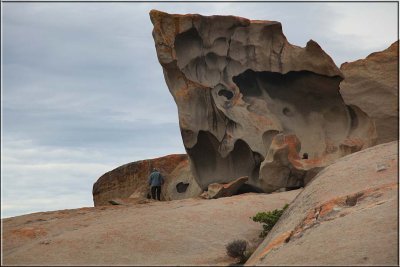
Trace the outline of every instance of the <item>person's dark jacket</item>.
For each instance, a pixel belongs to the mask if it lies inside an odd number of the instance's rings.
[[[150,174],[148,182],[151,187],[156,186],[160,186],[164,183],[164,179],[162,175],[158,171],[154,171]]]

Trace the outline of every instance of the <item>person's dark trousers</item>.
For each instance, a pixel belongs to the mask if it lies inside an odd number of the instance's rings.
[[[152,186],[151,189],[151,193],[152,199],[155,199],[156,201],[156,199],[160,201],[161,191],[161,186]]]

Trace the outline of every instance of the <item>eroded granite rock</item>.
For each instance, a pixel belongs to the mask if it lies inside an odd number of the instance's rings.
[[[363,59],[348,63],[341,64],[341,70],[345,77],[344,81],[340,84],[340,91],[346,104],[357,106],[371,118],[375,123],[378,136],[378,144],[396,140],[398,140],[398,84],[399,80],[398,57],[399,42],[395,41],[390,47],[383,51],[373,53]]]
[[[154,26],[153,33],[158,58],[163,69],[166,82],[177,105],[182,138],[191,163],[191,169],[200,187],[205,190],[210,183],[227,183],[239,177],[248,176],[250,185],[267,192],[271,192],[282,187],[299,187],[303,185],[306,177],[341,157],[372,145],[376,137],[375,126],[365,113],[355,106],[346,106],[339,92],[339,84],[344,77],[332,60],[315,41],[310,40],[305,48],[291,45],[283,34],[281,23],[273,21],[257,21],[231,16],[172,15],[152,9],[150,16]]]
[[[202,191],[197,184],[193,177],[190,170],[190,166],[186,155],[180,154],[175,154],[153,159],[145,160],[129,163],[119,167],[106,173],[99,178],[93,186],[93,196],[94,206],[110,205],[110,200],[121,199],[127,203],[141,203],[146,199],[149,192],[148,177],[153,168],[157,168],[165,178],[165,183],[162,187],[162,200],[170,200],[188,198],[198,196]],[[181,184],[185,184],[184,188],[181,187]]]

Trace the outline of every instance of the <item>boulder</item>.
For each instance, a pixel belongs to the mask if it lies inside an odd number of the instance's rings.
[[[372,147],[342,158],[333,164],[327,167],[314,178],[294,200],[265,239],[245,265],[279,265],[288,266],[292,265],[317,266],[350,265],[382,266],[398,264],[398,207],[398,142],[392,142]]]
[[[378,137],[377,141],[379,144],[389,142],[394,140],[398,140],[398,84],[399,80],[398,57],[399,42],[397,41],[384,51],[372,53],[364,59],[342,64],[340,68],[345,77],[344,81],[340,85],[340,91],[346,104],[352,106],[357,106],[371,118],[375,124]]]
[[[157,168],[165,178],[165,183],[162,187],[162,194],[161,199],[164,200],[187,198],[198,196],[202,192],[193,177],[190,171],[190,166],[186,155],[182,154],[175,154],[153,159],[145,160],[129,163],[121,166],[102,175],[93,185],[93,196],[94,206],[107,205],[111,205],[110,200],[125,199],[125,202],[141,202],[149,196],[148,176],[153,168]],[[178,190],[180,183],[183,183],[187,186],[182,190]],[[126,199],[131,197],[131,201]]]
[[[225,246],[236,238],[248,241],[250,249],[256,247],[262,240],[258,237],[262,229],[260,224],[249,219],[258,212],[277,209],[292,201],[300,191],[295,191],[273,194],[260,194],[250,193],[224,198],[208,200],[196,198],[168,201],[158,201],[137,205],[106,206],[36,213],[6,219],[2,219],[2,265],[72,266],[104,265],[109,266],[126,265],[133,266],[188,266],[201,265],[205,266],[228,265],[236,261],[227,256]]]
[[[331,59],[314,40],[310,40],[304,48],[290,44],[282,32],[282,26],[279,22],[252,20],[231,16],[202,16],[197,14],[179,15],[152,10],[149,15],[154,26],[153,35],[158,59],[162,67],[167,85],[177,105],[181,134],[195,180],[204,191],[212,183],[227,183],[243,176],[249,176],[248,184],[265,192],[271,192],[283,187],[300,187],[323,167],[328,165],[338,158],[373,145],[376,137],[374,124],[358,107],[346,105],[339,92],[339,85],[344,76]]]
[[[211,183],[213,184],[208,185],[208,190],[204,192],[201,196],[204,198],[211,199],[211,198],[215,199],[223,197],[228,197],[236,194],[240,188],[244,183],[248,181],[248,177],[241,177],[229,183],[225,184]]]

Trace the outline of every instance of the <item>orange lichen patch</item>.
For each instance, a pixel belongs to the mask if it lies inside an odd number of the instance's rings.
[[[161,36],[162,40],[158,40],[172,47],[175,38],[174,31],[172,31],[168,28],[169,23],[164,23],[162,22],[170,20],[171,16],[169,14],[159,11],[155,10],[151,10],[150,13],[150,17],[154,27],[153,31],[157,33],[160,38]]]
[[[254,258],[250,261],[246,262],[246,265],[254,265],[255,262],[260,259],[264,257],[271,250],[280,246],[292,235],[292,231],[287,231],[289,232],[284,232],[284,233],[280,235],[269,243],[266,247],[257,257],[258,258]]]
[[[321,165],[325,159],[324,157],[319,157],[321,158],[306,159],[302,161],[308,165],[314,166],[315,165]]]
[[[25,228],[15,229],[10,232],[21,237],[24,237],[34,239],[34,238],[47,235],[47,233],[44,228],[28,227],[23,227]]]
[[[302,168],[302,169],[307,170],[316,167],[325,166],[326,161],[327,161],[325,157],[317,157],[319,158],[307,159],[303,159],[295,161],[290,161],[293,165],[297,167],[298,166],[293,163],[297,161]]]
[[[398,188],[398,183],[388,183],[390,184],[385,184],[377,187],[371,188],[364,190],[351,194],[344,196],[334,198],[318,206],[308,213],[304,220],[297,226],[293,232],[293,236],[301,232],[305,229],[310,227],[314,224],[319,220],[321,220],[326,216],[332,212],[335,207],[340,206],[355,206],[359,200],[379,192],[383,193],[385,191],[394,189]]]
[[[320,205],[308,212],[307,216],[295,227],[293,231],[286,232],[279,236],[268,244],[267,246],[257,257],[246,263],[246,265],[254,265],[256,260],[258,260],[265,256],[271,250],[278,247],[285,242],[289,242],[293,238],[299,237],[306,230],[312,227],[317,224],[330,219],[325,217],[333,211],[335,207],[340,206],[355,206],[359,200],[361,200],[366,197],[379,193],[383,194],[384,191],[396,189],[398,188],[398,183],[389,183],[357,192],[349,195],[334,198]],[[350,212],[344,212],[339,216],[345,216]]]
[[[284,138],[284,142],[289,145],[289,144],[294,145],[298,145],[299,141],[296,135],[285,135]]]
[[[335,206],[337,206],[338,203],[342,202],[342,199],[338,198],[339,199],[335,199],[325,204],[320,207],[319,216],[319,217],[323,217],[332,211]]]
[[[296,135],[285,135],[284,138],[284,142],[288,147],[288,158],[289,160],[293,160],[300,159],[299,155],[298,154],[300,142]]]
[[[300,143],[299,140],[296,135],[290,134],[292,135],[278,135],[274,137],[273,141],[273,145],[275,149],[281,149],[287,146],[289,149],[289,155],[293,157],[294,158],[299,158],[298,153],[298,148]]]
[[[188,100],[190,99],[190,95],[188,90],[186,89],[188,88],[181,88],[181,89],[176,91],[175,93],[175,97],[179,98],[183,100]]]

